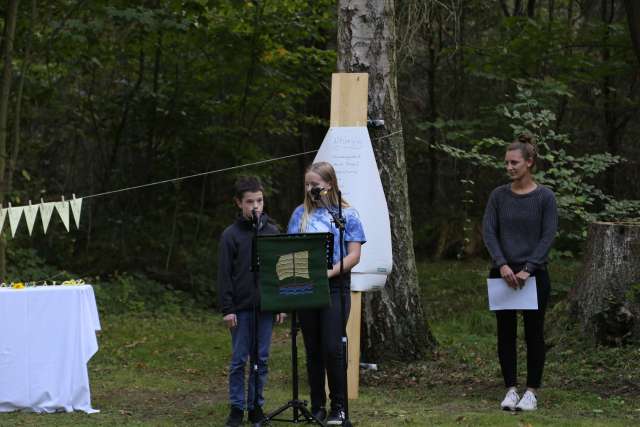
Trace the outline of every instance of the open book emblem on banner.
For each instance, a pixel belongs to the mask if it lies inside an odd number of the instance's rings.
[[[278,287],[279,294],[284,295],[296,295],[313,293],[313,284],[310,282],[299,282],[294,280],[299,278],[304,279],[310,279],[309,270],[309,251],[301,251],[279,256],[276,265],[276,273],[280,282]],[[286,279],[294,279],[293,282]],[[288,282],[284,283],[285,279]]]

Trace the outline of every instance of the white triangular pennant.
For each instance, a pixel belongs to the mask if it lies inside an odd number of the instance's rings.
[[[48,227],[53,211],[54,207],[54,203],[47,203],[41,202],[40,206],[40,210],[41,218],[43,226],[44,234],[46,234]]]
[[[3,208],[0,208],[0,233],[1,233],[4,226],[5,221],[7,213],[7,210]]]
[[[74,195],[74,198],[69,202],[77,228],[79,229],[80,215],[81,214],[82,198],[76,199]]]
[[[69,231],[69,202],[64,200],[60,202],[53,202],[56,209],[67,231]]]
[[[24,207],[24,213],[29,233],[30,236],[31,234],[34,226],[38,211],[39,210],[38,205],[32,205],[30,201],[29,205]]]
[[[24,209],[23,205],[18,207],[8,207],[8,213],[12,237],[15,237],[15,233],[21,219]]]

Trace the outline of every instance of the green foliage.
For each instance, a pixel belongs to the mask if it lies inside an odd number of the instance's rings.
[[[527,133],[535,136],[541,167],[535,174],[536,181],[551,188],[555,192],[560,216],[564,223],[559,232],[570,239],[580,240],[586,237],[586,228],[588,223],[595,220],[618,220],[635,216],[640,208],[640,200],[617,200],[598,189],[590,180],[622,161],[621,157],[603,153],[572,155],[569,150],[574,143],[567,134],[557,133],[554,127],[556,116],[546,105],[545,100],[553,96],[571,96],[564,86],[552,81],[544,81],[516,80],[517,90],[513,101],[498,106],[497,112],[505,119],[514,136]],[[473,140],[461,148],[445,142],[435,144],[434,147],[454,158],[467,161],[477,166],[502,169],[502,157],[509,141],[499,137],[487,137],[479,140]]]
[[[69,277],[68,273],[64,271],[60,272],[54,266],[47,264],[45,260],[38,255],[37,251],[31,248],[22,248],[10,245],[7,251],[7,282],[18,281],[24,282],[29,281],[41,281],[45,280],[49,281],[56,280],[63,281],[74,277]]]
[[[197,305],[192,297],[182,291],[174,289],[170,286],[157,282],[139,274],[118,274],[108,281],[97,281],[94,285],[97,303],[101,314],[121,314],[142,315],[146,314],[161,315],[178,315],[191,312]]]

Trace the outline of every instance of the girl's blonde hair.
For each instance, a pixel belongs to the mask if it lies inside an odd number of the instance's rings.
[[[305,171],[305,175],[310,172],[315,173],[321,177],[323,181],[327,182],[331,188],[327,190],[327,194],[323,196],[325,203],[329,206],[334,207],[338,207],[338,195],[339,189],[337,176],[333,167],[329,162],[318,162],[310,165]],[[317,208],[322,206],[319,201],[314,200],[310,193],[305,188],[304,203],[304,210],[301,223],[301,232],[306,231],[307,226],[311,213]],[[342,207],[346,208],[350,206],[343,197],[342,202]]]

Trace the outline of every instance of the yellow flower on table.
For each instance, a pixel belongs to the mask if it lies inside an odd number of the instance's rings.
[[[14,282],[16,283],[12,283],[11,286],[14,289],[24,289],[25,287],[24,283],[22,282]]]

